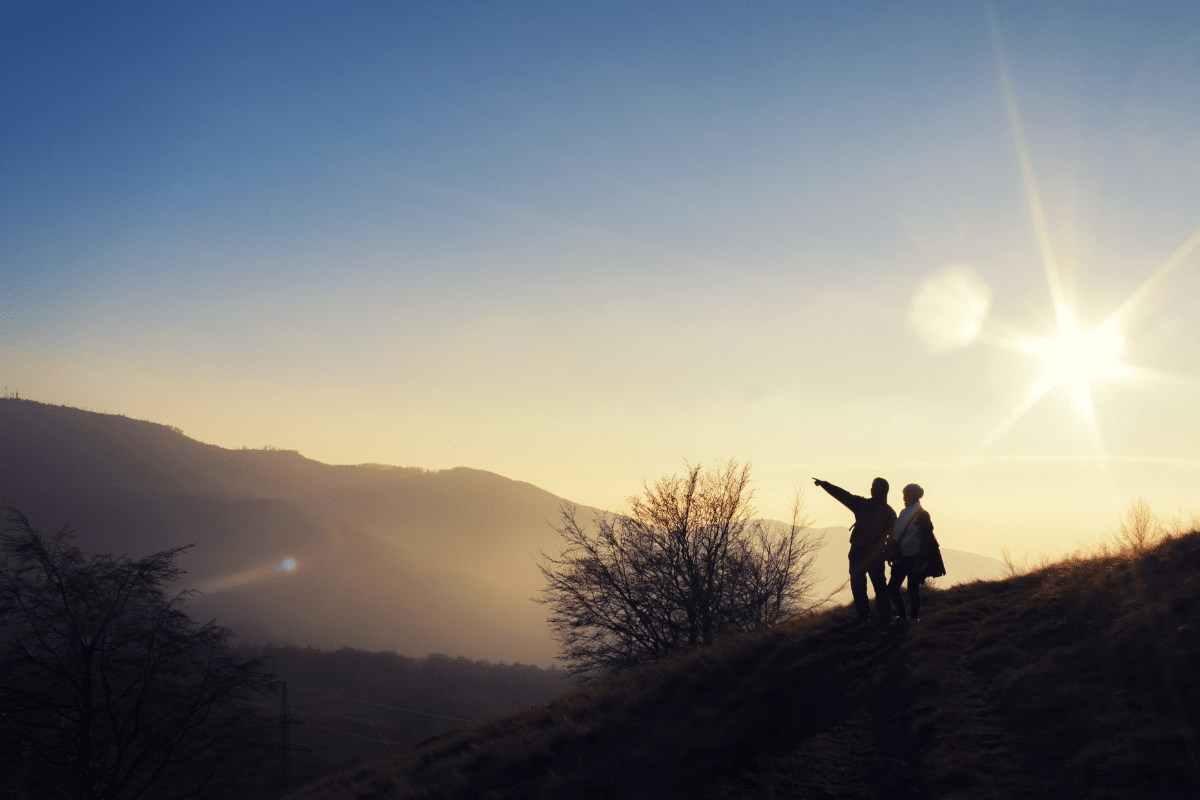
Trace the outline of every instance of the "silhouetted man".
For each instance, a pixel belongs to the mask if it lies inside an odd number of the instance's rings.
[[[870,499],[854,495],[828,482],[814,478],[814,483],[855,513],[855,522],[851,527],[849,559],[850,571],[850,583],[859,621],[866,622],[870,615],[870,602],[867,594],[866,583],[869,574],[875,593],[876,606],[880,623],[886,625],[891,623],[891,611],[886,579],[884,561],[885,549],[897,515],[887,502],[889,484],[885,479],[876,477],[872,483]]]

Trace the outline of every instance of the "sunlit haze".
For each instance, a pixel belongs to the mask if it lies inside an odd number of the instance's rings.
[[[1,11],[0,380],[22,397],[161,422],[221,447],[284,447],[325,463],[478,468],[530,483],[578,503],[616,510],[649,479],[731,457],[753,463],[759,512],[785,519],[792,488],[805,486],[818,527],[850,524],[849,512],[810,483],[815,476],[865,495],[877,474],[896,487],[919,482],[943,547],[980,553],[1063,552],[1112,530],[1128,501],[1141,495],[1164,516],[1200,507],[1200,64],[1196,2],[1062,3],[913,3],[688,3],[462,2],[449,3],[34,3]],[[228,577],[228,585],[312,568],[286,558]]]

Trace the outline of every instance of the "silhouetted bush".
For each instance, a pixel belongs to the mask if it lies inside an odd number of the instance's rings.
[[[197,625],[180,608],[182,596],[169,597],[163,587],[183,574],[174,561],[186,548],[176,548],[138,559],[86,554],[69,542],[74,532],[66,526],[50,537],[34,529],[24,515],[10,507],[0,577],[0,761],[7,786],[28,796],[99,798],[110,800],[147,795],[159,798],[188,797],[246,770],[255,750],[269,746],[263,734],[267,720],[249,701],[272,691],[272,677],[261,661],[239,661],[231,656],[226,643],[231,632],[212,623]]]
[[[804,532],[809,522],[801,519],[802,497],[797,491],[791,524],[781,530],[753,517],[750,465],[739,466],[732,460],[712,471],[689,465],[685,477],[667,476],[630,501],[628,515],[599,515],[594,535],[578,524],[575,507],[565,504],[562,514],[565,552],[539,567],[547,583],[540,601],[552,608],[550,623],[572,675],[599,677],[653,662],[680,649],[711,643],[720,634],[761,629],[792,616],[813,584],[810,569],[823,539]]]

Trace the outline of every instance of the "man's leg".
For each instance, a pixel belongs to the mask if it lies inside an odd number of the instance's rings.
[[[887,588],[891,600],[894,604],[901,619],[907,619],[905,607],[900,591],[906,574],[906,559],[900,558],[895,561]],[[909,587],[911,592],[912,581],[910,577]],[[914,609],[914,616],[917,614]]]
[[[866,621],[869,617],[870,602],[867,593],[867,576],[861,562],[861,554],[852,548],[849,555],[850,569],[850,585],[859,621]]]
[[[880,559],[872,563],[868,571],[875,593],[876,605],[881,624],[888,624],[891,620],[891,613],[884,561]]]

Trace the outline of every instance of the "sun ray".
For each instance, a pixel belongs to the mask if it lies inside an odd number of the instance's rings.
[[[1089,432],[1095,454],[1098,460],[1097,464],[1104,479],[1105,487],[1110,498],[1117,498],[1117,490],[1111,467],[1109,463],[1103,437],[1093,411],[1085,416],[1086,424]],[[1089,391],[1088,402],[1090,408],[1092,400]]]
[[[1057,464],[1061,465],[1076,464],[1094,464],[1101,462],[1108,464],[1153,464],[1169,466],[1181,469],[1200,470],[1200,459],[1193,458],[1150,456],[1124,456],[1108,455],[1102,456],[1090,455],[1086,456],[1074,455],[1026,455],[998,454],[977,457],[976,464],[1010,465]]]
[[[995,345],[1021,352],[1027,352],[1025,345],[1033,337],[1029,334],[1016,328],[992,319],[988,319],[974,341]]]
[[[965,457],[958,464],[947,478],[952,478],[965,471],[978,462],[981,455],[985,451],[1018,422],[1024,414],[1048,392],[1053,388],[1053,384],[1047,381],[1044,374],[1032,386],[1024,399]]]
[[[1187,260],[1192,253],[1200,244],[1200,228],[1184,243],[1144,282],[1111,314],[1106,322],[1111,321],[1114,325],[1120,322],[1132,312],[1158,285],[1167,275]]]
[[[1050,240],[1049,229],[1042,204],[1014,90],[993,5],[987,5],[987,12],[991,30],[993,45],[998,65],[1010,123],[1016,146],[1020,166],[1036,234],[1050,290],[1052,302],[1061,327],[1062,317],[1067,307],[1058,266]]]
[[[1129,367],[1131,378],[1136,382],[1150,383],[1177,388],[1183,388],[1196,392],[1200,392],[1200,380],[1186,376],[1172,374],[1140,367]]]

